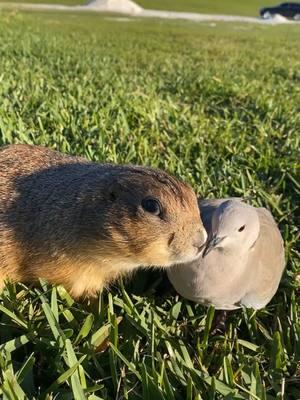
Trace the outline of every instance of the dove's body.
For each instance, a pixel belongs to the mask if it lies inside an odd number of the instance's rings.
[[[284,267],[284,252],[283,243],[280,232],[270,212],[264,208],[255,208],[245,204],[236,199],[207,200],[199,203],[202,218],[208,234],[208,240],[215,241],[215,246],[209,246],[209,250],[197,260],[187,264],[175,266],[168,271],[168,277],[178,293],[190,300],[209,305],[213,305],[218,309],[228,310],[238,308],[242,306],[259,309],[265,306],[274,295],[278,287]]]

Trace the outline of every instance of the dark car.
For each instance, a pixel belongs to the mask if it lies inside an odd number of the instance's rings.
[[[294,2],[292,3],[282,3],[277,6],[271,7],[267,7],[263,8],[260,10],[260,14],[262,18],[269,18],[275,15],[275,14],[279,14],[289,19],[300,20],[300,3],[296,3]]]

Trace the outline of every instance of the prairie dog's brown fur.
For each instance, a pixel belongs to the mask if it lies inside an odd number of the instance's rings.
[[[196,196],[191,188],[163,171],[143,167],[93,163],[78,157],[71,157],[43,147],[23,145],[12,145],[0,148],[0,287],[7,280],[33,282],[39,278],[43,278],[55,284],[61,283],[76,297],[83,295],[92,295],[119,276],[140,266],[170,266],[175,263],[187,262],[197,257],[199,248],[205,242],[206,234],[200,219]],[[148,212],[142,205],[149,199],[160,203],[162,212],[158,215]]]

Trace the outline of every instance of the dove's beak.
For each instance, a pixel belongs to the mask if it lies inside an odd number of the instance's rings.
[[[203,258],[211,251],[221,243],[225,238],[225,236],[223,237],[219,237],[215,235],[213,236],[207,240],[204,250],[202,254],[202,258]]]

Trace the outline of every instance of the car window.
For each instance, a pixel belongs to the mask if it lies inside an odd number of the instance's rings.
[[[287,8],[296,6],[300,6],[300,3],[281,3],[280,6],[283,7]]]

